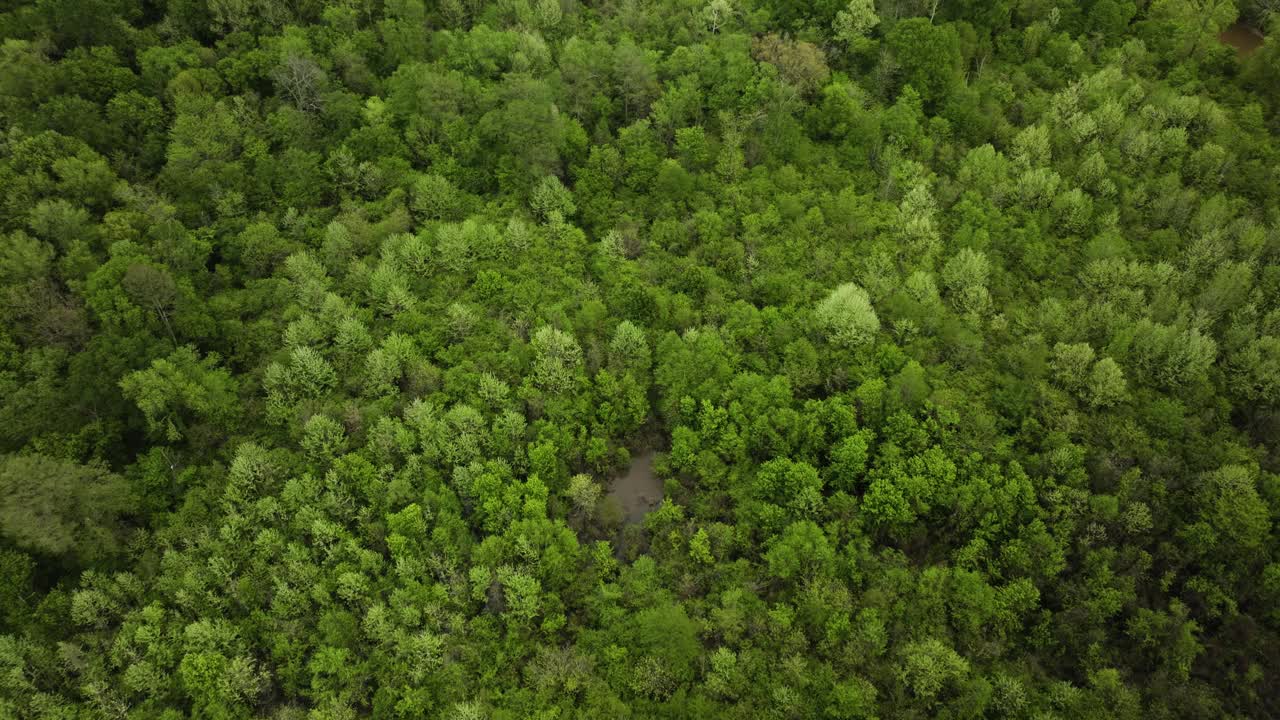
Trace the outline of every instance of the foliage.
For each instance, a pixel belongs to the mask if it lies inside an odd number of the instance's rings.
[[[1280,47],[1272,36],[1243,56],[1216,37],[1237,19],[1272,33],[1273,0],[698,0],[694,2],[218,0],[17,0],[0,4],[0,639],[0,718],[55,718],[456,718],[1259,718],[1280,716],[1280,535]]]

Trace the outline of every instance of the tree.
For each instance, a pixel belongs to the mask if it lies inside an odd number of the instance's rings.
[[[304,427],[304,433],[301,445],[311,459],[317,462],[330,462],[338,457],[346,441],[344,429],[337,421],[325,415],[316,414],[310,417]]]
[[[239,655],[230,657],[216,650],[190,652],[184,655],[176,670],[182,686],[192,701],[197,713],[211,717],[233,717],[244,714],[265,685],[266,679],[251,657]]]
[[[286,51],[280,62],[272,72],[272,78],[280,92],[286,95],[299,110],[309,113],[321,113],[324,108],[322,93],[326,80],[324,72],[311,57],[296,51]]]
[[[171,275],[163,269],[147,263],[135,263],[128,266],[121,281],[123,289],[135,303],[152,311],[160,318],[173,343],[177,346],[177,340],[170,320],[178,295],[175,283]]]
[[[1109,407],[1116,404],[1124,399],[1127,393],[1127,387],[1122,369],[1114,359],[1108,357],[1100,360],[1095,363],[1089,377],[1087,394],[1089,403],[1096,407]]]
[[[985,255],[968,248],[963,248],[954,256],[948,260],[941,273],[941,278],[951,300],[957,309],[965,313],[974,315],[983,314],[991,305],[987,284],[990,271],[990,265]]]
[[[1051,364],[1055,379],[1067,390],[1075,392],[1085,387],[1090,380],[1089,369],[1094,363],[1095,353],[1092,347],[1087,343],[1058,343],[1054,348],[1054,354]]]
[[[514,619],[517,623],[528,624],[541,612],[541,598],[543,590],[540,581],[518,570],[508,567],[503,567],[498,570],[498,579],[503,588],[506,609],[505,614]]]
[[[120,385],[125,397],[133,401],[143,413],[150,431],[171,442],[181,440],[188,434],[193,423],[198,422],[215,427],[224,432],[239,413],[237,393],[238,385],[227,370],[219,367],[220,358],[215,354],[200,358],[192,346],[183,346],[173,351],[168,357],[155,360],[148,369],[133,372],[120,381]]]
[[[439,174],[432,173],[419,176],[414,180],[411,196],[411,207],[415,216],[421,220],[458,220],[462,211],[462,194],[452,182]]]
[[[1202,487],[1197,496],[1202,515],[1220,537],[1235,547],[1245,551],[1259,548],[1268,536],[1271,526],[1270,513],[1258,493],[1255,470],[1239,465],[1228,465],[1205,475]]]
[[[696,662],[700,649],[696,624],[681,605],[660,601],[627,616],[627,620],[619,630],[623,631],[625,646],[642,661],[635,664],[637,671],[632,684],[642,691],[663,690],[668,683],[683,684],[692,680]],[[642,662],[645,657],[653,659],[651,663]]]
[[[648,343],[643,330],[628,320],[623,320],[615,329],[613,336],[610,341],[609,350],[611,359],[618,367],[642,373],[649,370],[651,361]]]
[[[869,720],[876,717],[876,707],[877,691],[874,685],[859,676],[839,682],[834,686],[830,703],[826,710],[827,716],[839,720]]]
[[[831,342],[840,346],[854,348],[870,343],[880,328],[879,320],[871,304],[868,294],[859,285],[847,283],[839,286],[828,295],[815,309],[815,321]]]
[[[785,581],[794,578],[812,578],[832,563],[835,556],[822,529],[810,520],[801,520],[789,525],[780,537],[776,538],[770,545],[765,557],[771,576]]]
[[[1236,19],[1238,13],[1233,0],[1155,0],[1148,11],[1148,17],[1152,19],[1161,32],[1168,34],[1162,44],[1171,43],[1172,49],[1184,59],[1195,56],[1216,42],[1216,35]]]
[[[1212,337],[1202,332],[1199,328],[1169,326],[1142,319],[1133,329],[1132,353],[1135,364],[1160,384],[1166,386],[1179,386],[1201,379],[1217,357],[1217,343]]]
[[[532,192],[531,205],[535,213],[545,221],[554,224],[563,222],[576,213],[576,208],[572,194],[556,176],[547,176],[542,179]]]
[[[291,419],[300,402],[321,398],[337,384],[337,373],[329,362],[314,348],[303,346],[291,350],[288,364],[272,363],[267,368],[263,384],[267,392],[267,413],[278,422],[285,422]]]
[[[689,555],[691,559],[698,563],[705,565],[713,565],[716,559],[712,553],[710,538],[705,528],[699,528],[697,532],[690,538],[689,545]]]
[[[65,556],[87,563],[110,556],[119,546],[123,529],[119,521],[132,505],[125,480],[98,467],[81,465],[41,455],[7,455],[0,458],[0,493],[7,499],[0,506],[0,532],[17,545],[32,551],[57,556]]]
[[[20,284],[43,277],[48,273],[55,256],[55,249],[46,242],[31,237],[20,230],[5,236],[0,245],[0,284],[7,286]]]
[[[845,9],[838,12],[832,26],[836,39],[844,43],[851,48],[856,48],[859,44],[863,43],[872,30],[880,23],[880,18],[876,15],[872,0],[851,0]]]
[[[609,0],[7,0],[0,7],[0,718],[353,720],[357,718],[1244,718],[1280,716],[1273,674],[1280,640],[1280,226],[1280,47],[1274,36],[1246,55],[1211,37],[1230,18],[1228,0]],[[664,502],[628,523],[616,501],[628,492]],[[1241,22],[1255,23],[1272,0],[1243,0]],[[609,483],[636,451],[632,481]]]
[[[581,347],[573,336],[551,326],[543,326],[535,332],[531,345],[535,356],[533,370],[533,380],[536,385],[552,393],[563,393],[572,388],[583,365],[583,356]]]
[[[1280,15],[1280,0],[1243,0],[1240,4],[1241,13],[1251,13],[1256,17],[1262,21],[1259,26],[1266,26],[1276,15]]]
[[[959,34],[951,24],[935,25],[927,18],[914,17],[897,22],[886,35],[886,43],[901,71],[903,81],[913,87],[927,104],[936,105],[944,101],[961,78],[962,55]]]
[[[736,11],[731,0],[711,0],[702,9],[701,16],[709,31],[714,34],[720,32],[732,18]]]
[[[633,118],[644,116],[649,104],[662,92],[656,76],[655,61],[648,51],[636,45],[630,37],[624,36],[622,40],[613,47],[613,61],[612,74],[622,100],[624,121],[629,124]]]
[[[827,469],[832,478],[829,482],[833,487],[847,491],[852,491],[865,472],[870,455],[870,444],[874,434],[869,430],[862,430],[838,441],[830,450],[830,464]]]
[[[1264,42],[1262,46],[1252,53],[1245,62],[1242,75],[1250,88],[1259,95],[1266,105],[1273,113],[1280,104],[1280,92],[1270,80],[1280,65],[1280,43],[1272,42]],[[1273,28],[1280,17],[1280,13],[1271,13],[1269,23]],[[1271,38],[1276,37],[1272,33]]]
[[[830,74],[823,52],[811,43],[786,39],[774,34],[770,34],[753,40],[753,54],[758,60],[774,65],[783,80],[804,94],[812,93],[826,81]]]
[[[594,515],[602,494],[600,486],[587,474],[577,474],[570,478],[567,493],[577,511],[590,520]]]
[[[935,637],[924,640],[910,643],[903,649],[900,673],[902,679],[915,695],[931,705],[947,689],[953,687],[970,672],[969,662]]]
[[[487,174],[491,182],[500,181],[500,187],[515,194],[524,193],[543,177],[562,174],[561,149],[565,143],[567,133],[572,127],[556,107],[554,94],[548,82],[512,73],[497,90],[497,104],[480,118],[475,127],[475,140],[488,150],[483,156],[477,156],[476,161],[488,163],[492,169]]]
[[[1244,396],[1252,400],[1273,404],[1280,403],[1280,339],[1269,335],[1252,340],[1233,361],[1239,373],[1235,385]]]

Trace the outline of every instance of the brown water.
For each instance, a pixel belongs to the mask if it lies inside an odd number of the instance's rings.
[[[664,482],[654,474],[653,464],[656,452],[647,451],[634,458],[626,474],[615,479],[610,489],[609,497],[616,501],[622,509],[627,524],[639,524],[646,514],[656,508],[663,498],[664,492]]]
[[[1259,31],[1241,22],[1237,22],[1218,35],[1220,41],[1235,48],[1239,57],[1245,57],[1261,46],[1265,38]]]

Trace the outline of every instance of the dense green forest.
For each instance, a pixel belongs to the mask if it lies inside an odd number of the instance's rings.
[[[760,718],[1234,719],[1280,717],[1280,37],[1244,53],[1218,40],[1225,27],[1267,29],[1275,0],[143,0],[0,0],[0,715],[5,720]],[[651,511],[631,514],[621,476],[656,485]]]

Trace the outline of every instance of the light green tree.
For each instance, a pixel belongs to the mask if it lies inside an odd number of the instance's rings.
[[[834,561],[834,552],[821,528],[815,522],[805,520],[794,523],[787,527],[783,534],[774,541],[766,554],[766,559],[771,576],[784,580],[799,577],[811,577]]]
[[[628,320],[623,320],[616,328],[609,345],[610,357],[618,367],[632,370],[645,371],[649,369],[651,360],[650,349],[644,331]]]
[[[536,214],[546,222],[554,224],[562,222],[566,220],[575,213],[577,209],[571,191],[565,187],[558,177],[549,175],[544,177],[533,190],[530,202],[532,208]]]
[[[949,298],[958,311],[975,315],[984,313],[990,308],[991,300],[986,286],[990,272],[990,264],[985,255],[969,248],[963,248],[954,256],[948,260],[941,273],[941,277]]]
[[[572,335],[550,326],[543,326],[536,331],[531,343],[535,356],[533,371],[533,380],[539,387],[557,394],[571,389],[583,365],[583,352],[577,341]]]
[[[1070,391],[1075,392],[1085,387],[1090,378],[1090,367],[1094,364],[1095,353],[1092,347],[1087,343],[1058,343],[1054,348],[1051,364],[1054,379],[1064,388]]]
[[[1217,532],[1221,538],[1242,549],[1252,549],[1260,547],[1265,542],[1272,524],[1266,504],[1258,492],[1255,469],[1239,465],[1228,465],[1205,475],[1198,494],[1199,506],[1204,517]]]
[[[902,664],[900,670],[902,679],[917,697],[932,702],[946,689],[965,677],[970,671],[969,663],[954,650],[935,638],[910,643],[904,648]]]
[[[851,0],[845,8],[837,12],[832,27],[834,39],[844,44],[850,53],[861,53],[873,48],[874,44],[869,35],[881,22],[875,11],[873,0]]]
[[[215,353],[200,359],[193,347],[183,346],[172,352],[168,357],[155,360],[148,369],[132,372],[121,381],[120,385],[125,397],[133,401],[144,414],[149,431],[171,442],[181,440],[190,424],[196,420],[218,425],[221,430],[238,414],[237,384],[228,371],[219,366],[219,358]]]
[[[602,493],[600,485],[587,474],[577,474],[570,478],[567,493],[576,510],[586,518],[590,518],[594,515]]]
[[[1095,363],[1089,377],[1087,387],[1087,398],[1089,403],[1096,407],[1109,407],[1122,401],[1127,393],[1127,386],[1122,369],[1114,359],[1108,357],[1102,359]]]
[[[329,461],[335,458],[341,451],[345,442],[345,432],[341,424],[327,415],[319,414],[310,417],[305,424],[303,437],[301,444],[304,450],[311,459],[317,461]]]
[[[815,311],[815,319],[818,326],[832,343],[843,347],[856,348],[872,342],[880,327],[880,323],[866,291],[856,284],[847,283],[839,286],[820,302]]]

